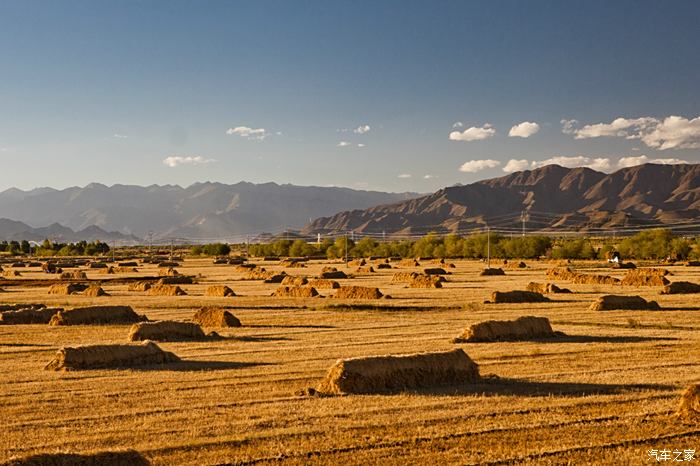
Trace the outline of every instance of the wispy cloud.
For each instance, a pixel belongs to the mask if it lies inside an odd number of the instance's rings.
[[[169,167],[174,168],[181,165],[200,165],[212,163],[217,161],[214,159],[206,159],[201,156],[169,156],[163,160],[163,164]]]
[[[423,177],[423,179],[430,180],[428,179],[433,179],[438,177],[437,175],[427,174],[426,173]]]
[[[346,147],[351,146],[351,143],[347,141],[340,141],[337,145],[337,147]]]
[[[466,162],[460,166],[459,171],[469,173],[475,173],[487,169],[494,168],[500,165],[500,162],[495,160],[489,159],[484,159],[482,160],[473,160]]]
[[[121,139],[125,139],[129,137],[127,135],[117,134],[115,133],[113,136],[113,138]]]
[[[461,128],[465,125],[460,121],[455,121],[457,122],[453,123],[452,128]]]
[[[539,131],[540,127],[538,123],[525,121],[513,126],[510,130],[508,134],[509,137],[514,137],[527,138],[535,134]]]
[[[371,128],[370,125],[364,124],[366,125],[361,125],[354,129],[353,132],[357,134],[364,134],[370,131]]]
[[[659,164],[664,165],[686,164],[691,162],[686,160],[675,158],[661,158],[651,159],[645,155],[629,157],[624,157],[619,159],[618,164],[619,168],[623,168],[635,166],[647,163]]]
[[[366,147],[366,145],[362,143],[358,143],[357,146],[357,147],[361,148]]]
[[[449,135],[449,140],[468,142],[487,139],[492,137],[496,134],[496,130],[488,123],[480,127],[471,127],[463,131],[452,131]]]
[[[401,179],[408,179],[413,177],[411,176],[413,175],[404,173],[405,174],[399,174],[397,177]]]
[[[253,140],[262,140],[266,138],[268,134],[264,128],[253,128],[245,126],[238,126],[236,127],[229,128],[226,132],[227,135],[236,135],[246,139]]]

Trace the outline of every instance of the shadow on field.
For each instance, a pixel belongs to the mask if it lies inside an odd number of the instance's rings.
[[[259,366],[275,365],[271,363],[243,362],[213,361],[203,361],[183,360],[178,362],[159,365],[137,366],[128,368],[137,371],[170,371],[185,372],[208,371],[224,370],[241,369]]]
[[[0,343],[0,347],[54,347],[56,346],[51,344],[31,343]]]
[[[686,307],[664,307],[659,311],[700,311],[700,307],[690,307],[684,306]]]
[[[604,336],[582,335],[572,335],[562,334],[552,338],[542,338],[529,340],[540,343],[634,343],[658,341],[676,341],[680,339],[671,337],[655,337],[633,336]]]
[[[234,336],[230,337],[226,337],[225,340],[243,342],[265,342],[288,341],[292,341],[292,339],[287,337],[260,336]]]
[[[333,329],[337,327],[330,325],[303,325],[299,324],[297,325],[293,324],[289,325],[279,324],[246,324],[245,327],[256,328],[289,328],[312,329]]]

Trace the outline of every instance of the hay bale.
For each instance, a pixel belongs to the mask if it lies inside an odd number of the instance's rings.
[[[347,279],[348,277],[346,273],[342,271],[336,270],[334,271],[328,271],[322,272],[319,278],[324,279],[332,279],[330,280],[339,279]]]
[[[425,275],[445,275],[449,273],[442,268],[425,268],[423,272],[424,272]]]
[[[179,267],[180,265],[180,263],[173,261],[161,261],[158,265],[159,268],[172,268]]]
[[[661,293],[662,294],[685,294],[700,293],[700,284],[696,284],[691,282],[683,281],[673,282],[665,286]]]
[[[680,400],[679,406],[676,413],[679,418],[688,421],[700,422],[700,384],[694,384],[687,387],[683,393]]]
[[[164,277],[176,277],[180,275],[179,271],[173,268],[168,268],[165,270],[159,270],[159,276]]]
[[[228,311],[220,308],[208,307],[204,307],[197,311],[191,320],[203,327],[241,327],[241,321]]]
[[[115,274],[115,270],[114,267],[110,266],[108,268],[102,269],[98,272],[101,274]]]
[[[442,281],[441,277],[433,275],[422,275],[416,274],[416,276],[412,278],[408,285],[410,289],[411,288],[442,288]]]
[[[118,263],[118,267],[137,267],[138,265],[138,263],[134,261],[128,261],[124,262],[120,262]]]
[[[76,270],[75,271],[65,272],[61,273],[60,278],[60,279],[65,280],[87,280],[87,275],[84,271]]]
[[[329,266],[324,266],[321,270],[322,274],[324,272],[335,272],[339,270],[335,267]]]
[[[59,349],[54,359],[45,366],[45,370],[63,370],[109,368],[130,367],[171,363],[181,361],[178,357],[172,353],[164,351],[157,345],[149,340],[139,344],[126,344],[96,345],[72,347],[66,347]]]
[[[416,277],[420,275],[416,272],[396,272],[392,277],[392,282],[397,283],[409,283]]]
[[[335,298],[344,299],[378,299],[383,297],[383,295],[378,288],[358,286],[343,286],[335,293]]]
[[[139,315],[133,310],[131,306],[92,306],[88,307],[76,308],[69,310],[58,311],[52,318],[48,324],[52,326],[67,325],[90,325],[113,324],[130,324],[149,320],[145,316]]]
[[[560,288],[556,285],[552,283],[542,283],[530,282],[526,288],[527,291],[540,293],[543,294],[569,293],[572,293],[572,291],[568,289],[564,288]]]
[[[504,267],[508,269],[520,269],[527,268],[527,264],[521,261],[515,262],[504,260],[503,263]]]
[[[481,271],[479,275],[482,276],[500,276],[505,275],[505,272],[500,268],[486,268]]]
[[[157,283],[161,285],[176,285],[189,284],[193,284],[194,282],[193,278],[189,276],[180,275],[178,276],[172,276],[160,278]]]
[[[246,280],[266,280],[272,277],[274,273],[270,271],[266,271],[266,269],[261,267],[255,267],[257,268],[248,269],[243,278]]]
[[[92,269],[104,269],[108,268],[108,265],[106,263],[102,262],[92,262],[88,264],[88,267]]]
[[[630,262],[624,262],[626,263],[620,262],[612,262],[611,264],[610,262],[610,267],[614,269],[636,269],[636,265],[634,263]]]
[[[319,296],[319,294],[315,288],[308,286],[282,286],[273,292],[272,296],[277,297],[305,298],[309,298]]]
[[[664,270],[654,269],[637,269],[628,271],[620,282],[621,285],[630,286],[665,286],[669,284],[669,280],[665,278]]]
[[[420,267],[420,263],[417,260],[413,259],[404,259],[399,262],[399,266],[402,267]]]
[[[356,273],[375,273],[375,271],[373,267],[371,266],[367,266],[363,267],[359,267],[356,269]]]
[[[450,351],[442,352],[366,357],[338,360],[330,369],[325,378],[316,389],[320,394],[367,394],[445,386],[455,386],[475,383],[480,380],[478,366],[461,348]]]
[[[308,280],[306,277],[298,276],[293,276],[289,275],[284,277],[281,283],[282,285],[293,286],[302,286],[308,284]]]
[[[337,289],[341,287],[339,283],[335,281],[326,279],[313,279],[308,282],[308,285],[317,289]]]
[[[89,297],[94,297],[109,296],[109,294],[104,291],[103,288],[98,285],[91,285],[83,291],[82,295]]]
[[[152,284],[151,282],[144,281],[140,281],[138,282],[130,283],[128,287],[128,291],[140,292],[144,292],[149,290],[151,288]]]
[[[58,453],[44,453],[21,458],[11,459],[2,466],[122,466],[126,465],[133,466],[149,466],[150,462],[139,453],[132,450],[118,452],[103,452],[88,454]]]
[[[10,278],[21,277],[21,273],[19,271],[13,270],[7,270],[2,273],[2,274],[4,278]]]
[[[48,294],[57,295],[69,295],[76,294],[82,292],[88,288],[88,286],[83,284],[71,283],[61,283],[57,284],[51,285],[48,291]]]
[[[124,274],[127,273],[135,273],[139,271],[134,267],[123,267],[119,266],[121,267],[114,267],[113,270],[116,273]]]
[[[234,269],[235,271],[245,273],[250,271],[251,270],[256,268],[258,266],[255,264],[238,264],[236,268]]]
[[[25,308],[27,309],[11,310],[0,312],[0,325],[40,324],[48,324],[54,315],[64,309],[58,308],[39,308],[41,309]]]
[[[392,269],[392,266],[388,263],[383,262],[376,265],[377,269]]]
[[[199,325],[195,323],[172,321],[157,321],[153,322],[143,322],[132,325],[128,337],[128,341],[143,341],[147,340],[162,341],[183,341],[202,340],[207,337]]]
[[[690,261],[689,261],[684,265],[691,267],[696,267],[700,266],[700,261],[694,260]]]
[[[552,279],[566,280],[570,280],[577,275],[568,267],[555,267],[548,270],[546,274],[547,278]]]
[[[514,290],[506,292],[494,291],[491,295],[490,303],[524,303],[545,302],[549,302],[550,299],[538,292]]]
[[[224,285],[212,285],[207,288],[205,292],[205,296],[216,297],[232,297],[236,296],[235,292],[229,287]]]
[[[531,339],[552,337],[556,335],[552,329],[549,320],[543,317],[526,316],[513,320],[508,320],[500,321],[494,320],[486,321],[471,325],[462,335],[455,340],[455,342],[480,342],[503,341],[518,341]]]
[[[353,267],[361,267],[366,265],[366,261],[363,259],[357,259],[350,261],[348,264],[348,266]]]
[[[569,267],[557,267],[547,271],[547,278],[552,279],[571,281],[572,283],[579,284],[598,284],[615,285],[620,283],[619,279],[607,275],[585,274],[572,271]]]
[[[188,294],[178,286],[176,285],[155,284],[150,287],[147,293],[152,296],[183,296]]]
[[[287,276],[285,272],[280,272],[282,273],[271,275],[268,279],[264,280],[264,283],[275,284],[280,284],[284,279]]]
[[[658,310],[661,308],[656,301],[646,301],[643,297],[638,296],[603,295],[590,305],[589,310],[594,311],[617,310]]]

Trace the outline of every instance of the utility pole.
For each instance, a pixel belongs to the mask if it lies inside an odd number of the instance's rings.
[[[345,264],[347,268],[348,266],[348,236],[346,232],[344,239],[345,238],[344,244],[345,242]]]
[[[490,229],[491,228],[487,227],[487,268],[490,268]]]
[[[245,247],[245,255],[247,259],[249,256],[249,238],[250,237],[246,236]]]
[[[174,239],[173,241],[171,238],[170,245],[170,261],[174,260],[173,259]]]
[[[521,215],[522,225],[522,235],[524,238],[525,234],[525,211],[522,211]]]

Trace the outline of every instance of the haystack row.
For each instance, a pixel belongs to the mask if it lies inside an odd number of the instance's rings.
[[[152,342],[147,341],[140,344],[127,344],[95,345],[72,347],[66,347],[59,349],[54,359],[45,366],[45,370],[64,370],[87,369],[132,367],[172,363],[181,361],[176,355],[170,352],[163,351],[159,346]]]
[[[498,321],[496,320],[486,321],[472,325],[459,337],[454,341],[459,343],[464,342],[516,341],[552,337],[556,335],[552,328],[548,319],[543,317],[524,316],[514,320]]]

